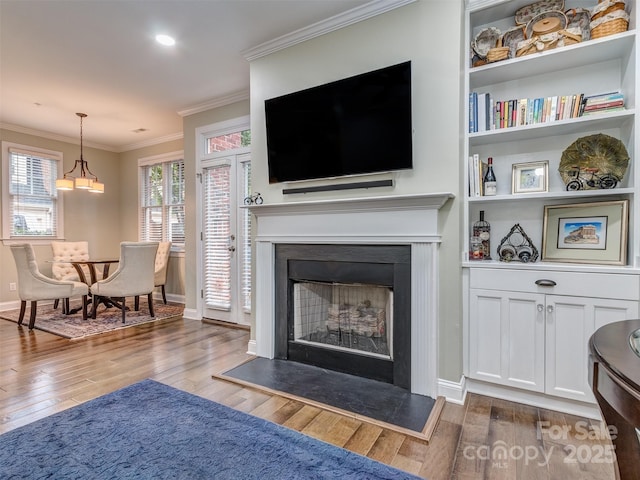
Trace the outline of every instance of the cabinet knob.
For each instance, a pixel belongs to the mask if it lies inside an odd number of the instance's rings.
[[[557,285],[555,281],[548,279],[540,279],[535,281],[535,284],[539,286],[550,287],[556,286]]]
[[[551,314],[551,312],[552,314],[554,309],[552,305],[548,305],[547,308],[547,313]]]
[[[542,312],[544,310],[544,306],[541,304],[537,304],[537,308],[538,312]]]

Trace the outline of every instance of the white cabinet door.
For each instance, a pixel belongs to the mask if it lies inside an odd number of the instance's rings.
[[[471,378],[540,392],[544,391],[544,295],[539,294],[476,289],[470,289],[470,303],[471,317],[469,331],[470,356],[469,361]]]
[[[588,381],[588,342],[590,337],[597,329],[606,324],[627,319],[638,318],[638,302],[633,301],[546,295],[546,377],[545,392],[565,398],[595,403]]]

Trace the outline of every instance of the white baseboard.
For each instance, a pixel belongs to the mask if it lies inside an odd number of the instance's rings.
[[[467,391],[483,395],[542,408],[598,420],[603,420],[598,405],[552,396],[535,392],[530,392],[505,386],[491,384],[471,379],[467,379],[466,384]]]
[[[168,302],[172,303],[176,303],[185,304],[185,297],[184,295],[172,294],[168,293],[166,294],[167,300]],[[162,301],[162,293],[157,291],[153,293],[154,302],[155,301]]]
[[[0,303],[0,311],[11,310],[20,308],[20,300],[14,300],[16,301],[12,301],[4,302]]]
[[[466,378],[462,375],[460,382],[456,382],[442,379],[438,379],[438,396],[444,396],[447,401],[453,403],[462,405],[465,401],[467,391],[466,390]]]
[[[248,344],[247,353],[247,354],[254,355],[254,356],[257,355],[257,343],[255,339],[253,340],[249,340]]]
[[[197,309],[194,309],[186,308],[186,306],[183,312],[183,317],[184,319],[193,320],[198,320],[198,321],[202,320],[202,316],[198,313]]]

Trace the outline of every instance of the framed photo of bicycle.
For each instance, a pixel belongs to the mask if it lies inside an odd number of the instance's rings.
[[[629,200],[625,200],[544,206],[542,261],[557,262],[602,264],[615,265],[626,265],[628,229],[628,218]]]
[[[525,193],[548,192],[548,169],[549,161],[544,161],[523,163],[513,164],[512,169],[512,193],[515,194]]]

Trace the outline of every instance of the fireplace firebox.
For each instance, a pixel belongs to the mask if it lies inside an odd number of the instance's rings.
[[[390,383],[408,389],[411,384],[411,247],[406,245],[336,245],[278,244],[275,248],[276,326],[275,357],[300,362]]]

